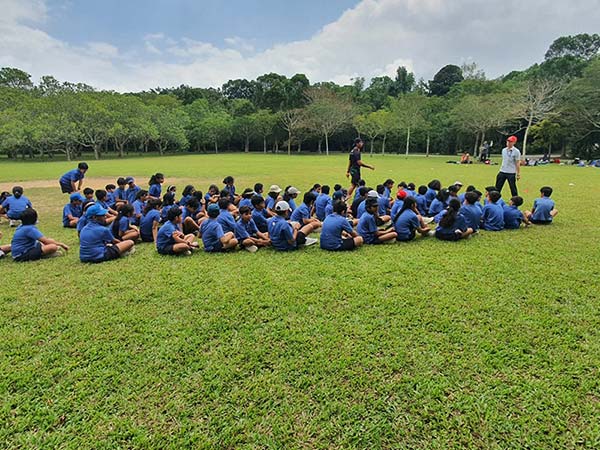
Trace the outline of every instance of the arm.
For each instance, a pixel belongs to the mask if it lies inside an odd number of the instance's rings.
[[[365,167],[371,170],[375,170],[374,166],[370,165],[369,165],[365,163],[361,160],[359,160],[358,163],[359,166],[364,167]]]
[[[79,186],[78,188],[77,185],[75,181],[71,181],[71,186],[73,191],[79,191],[79,190],[81,186],[81,181],[80,179]]]
[[[43,237],[38,240],[44,245],[47,245],[52,244],[56,245],[62,248],[66,251],[68,251],[69,247],[65,244],[61,242],[55,240],[51,238]]]

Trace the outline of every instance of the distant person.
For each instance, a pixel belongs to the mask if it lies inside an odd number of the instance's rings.
[[[13,227],[17,226],[17,222],[21,219],[23,212],[32,207],[31,201],[27,197],[23,195],[23,187],[19,186],[14,186],[12,189],[12,196],[8,196],[0,205],[0,214],[6,214],[9,220],[9,226]]]
[[[82,186],[83,180],[87,171],[89,167],[86,162],[80,162],[77,168],[70,171],[66,173],[60,178],[59,183],[60,184],[62,193],[72,194],[71,193],[80,191]]]
[[[365,167],[372,170],[375,170],[375,167],[367,164],[362,161],[361,156],[361,151],[364,145],[362,139],[358,138],[354,142],[354,146],[350,152],[349,157],[349,161],[346,174],[346,177],[351,179],[351,185],[348,191],[348,197],[352,197],[351,196],[355,188],[357,188],[361,179],[361,167]]]
[[[163,173],[157,173],[152,175],[149,181],[149,186],[148,195],[152,198],[157,199],[161,199],[162,189],[162,184],[165,181]]]
[[[550,199],[553,192],[552,188],[548,186],[545,186],[540,189],[541,196],[535,200],[531,211],[526,211],[524,216],[534,224],[543,225],[551,224],[554,218],[558,214],[558,210],[555,207],[555,202]]]
[[[517,136],[511,136],[507,139],[506,146],[502,151],[502,164],[496,179],[496,190],[501,193],[505,182],[508,181],[510,188],[511,196],[518,196],[517,180],[520,180],[520,167],[521,153],[519,149],[515,147],[517,140]]]
[[[484,141],[484,142],[481,149],[480,158],[480,162],[484,162],[484,163],[489,160],[491,151],[491,147],[490,143],[487,142],[489,141]]]
[[[472,164],[471,157],[470,159],[470,155],[468,152],[464,152],[466,153],[463,153],[460,160],[460,164]]]
[[[68,251],[69,247],[66,244],[44,236],[35,225],[39,219],[37,213],[34,209],[30,208],[22,213],[22,223],[16,230],[13,236],[11,244],[6,250],[6,246],[0,247],[0,251],[6,253],[12,250],[12,254],[13,260],[19,262],[32,261],[55,256],[62,256],[60,249]]]

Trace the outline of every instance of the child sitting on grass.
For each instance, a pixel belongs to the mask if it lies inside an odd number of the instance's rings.
[[[184,235],[180,229],[182,212],[178,206],[172,206],[167,213],[167,220],[158,231],[156,238],[156,247],[159,254],[164,255],[191,255],[193,249],[197,249],[198,245],[193,234]]]
[[[347,212],[347,206],[345,202],[341,201],[336,201],[333,205],[333,213],[327,216],[323,222],[320,240],[320,247],[325,250],[336,251],[349,251],[354,249],[363,245],[363,238],[355,232],[346,216]]]
[[[243,206],[239,208],[240,218],[237,222],[234,231],[236,238],[242,247],[252,253],[256,252],[259,247],[264,247],[270,245],[268,234],[259,231],[252,217],[252,210],[247,206]]]
[[[501,193],[495,190],[487,191],[487,204],[484,206],[481,221],[482,228],[487,231],[500,231],[504,229],[504,212],[503,207],[499,202],[501,199]]]
[[[393,226],[397,236],[396,240],[400,242],[406,242],[415,239],[416,232],[423,236],[428,236],[434,233],[424,222],[417,208],[417,202],[415,198],[410,196],[405,198],[402,208],[401,208],[393,219]]]
[[[9,226],[13,227],[17,226],[18,222],[21,218],[22,213],[27,209],[32,207],[30,200],[25,196],[23,194],[23,187],[19,186],[14,186],[12,190],[13,195],[6,198],[0,205],[0,214],[6,214],[9,220]]]
[[[76,228],[77,224],[83,213],[82,207],[82,203],[84,198],[80,193],[76,192],[70,195],[70,203],[66,205],[63,209],[63,226],[66,228]]]
[[[133,205],[127,204],[121,208],[117,217],[112,226],[112,232],[114,237],[121,241],[130,240],[135,241],[139,239],[139,230],[132,222],[134,211]],[[107,224],[106,220],[103,221]]]
[[[12,251],[13,260],[20,262],[38,260],[42,258],[46,258],[64,255],[60,252],[60,248],[68,252],[69,247],[66,244],[44,236],[35,225],[38,219],[37,211],[29,207],[21,216],[21,220],[22,224],[16,229],[12,239],[11,246],[8,246],[8,251]],[[6,247],[0,247],[0,251],[7,253]]]
[[[554,218],[559,213],[555,207],[555,202],[550,199],[553,192],[552,188],[548,186],[545,186],[540,189],[541,196],[535,200],[531,211],[526,211],[524,216],[534,224],[544,225],[551,224]]]
[[[152,198],[147,203],[142,217],[140,223],[140,237],[143,242],[155,242],[160,225],[161,219],[160,209],[161,203],[160,199]]]
[[[119,241],[115,239],[109,228],[106,225],[106,216],[108,211],[97,204],[88,209],[89,222],[82,230],[80,236],[80,262],[98,263],[112,260],[135,253],[134,241],[130,240]]]
[[[524,223],[526,227],[530,224],[529,220],[525,217],[524,213],[519,210],[519,208],[523,203],[523,198],[519,196],[515,196],[510,199],[509,204],[503,207],[504,217],[504,229],[519,229],[522,223]]]
[[[273,248],[280,251],[290,251],[297,250],[302,245],[309,246],[315,244],[317,240],[307,236],[312,232],[313,228],[312,224],[302,226],[299,222],[295,222],[291,223],[286,220],[291,209],[289,204],[284,201],[279,201],[275,206],[275,210],[276,216],[272,217],[268,222],[268,229]]]
[[[378,205],[377,198],[369,198],[365,200],[365,212],[360,219],[357,226],[357,232],[363,239],[365,244],[372,245],[379,244],[397,239],[397,234],[395,231],[381,230],[378,229],[377,220]]]
[[[460,201],[456,199],[451,200],[446,212],[440,221],[435,233],[436,238],[440,240],[451,241],[455,241],[470,237],[473,233],[473,229],[467,226],[464,217],[460,212]]]
[[[234,248],[237,246],[238,242],[233,232],[224,232],[222,227],[218,220],[221,210],[218,204],[213,203],[208,206],[207,210],[208,218],[204,220],[201,226],[199,235],[203,243],[205,252],[214,253],[224,252]],[[226,199],[228,205],[230,199]]]

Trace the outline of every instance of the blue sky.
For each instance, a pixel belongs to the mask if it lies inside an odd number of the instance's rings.
[[[309,38],[325,25],[338,19],[345,10],[356,5],[359,0],[304,0],[300,1],[278,0],[162,0],[155,1],[130,0],[51,0],[47,2],[49,17],[47,31],[55,37],[74,44],[80,44],[86,41],[96,41],[107,42],[117,46],[126,46],[133,42],[140,41],[147,34],[163,33],[174,38],[185,37],[222,46],[225,38],[237,36],[251,42],[257,50],[263,50],[275,44]]]
[[[312,82],[325,81],[347,84],[357,77],[371,78],[384,75],[394,76],[398,66],[405,66],[419,78],[430,80],[439,69],[448,64],[476,63],[490,79],[541,62],[548,47],[558,36],[597,32],[600,21],[599,0],[418,0],[228,0],[0,0],[0,67],[17,67],[30,73],[36,82],[42,75],[52,75],[61,81],[84,82],[101,89],[133,91],[184,84],[200,87],[219,87],[230,79],[239,78],[253,79],[265,73],[275,72],[289,76],[303,72]]]

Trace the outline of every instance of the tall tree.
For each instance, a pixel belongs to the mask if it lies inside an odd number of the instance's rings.
[[[252,115],[255,111],[255,107],[249,100],[243,99],[235,99],[232,103],[230,109],[234,119],[233,126],[237,133],[239,133],[244,139],[244,150],[247,154],[250,150],[250,139],[254,134],[255,130],[255,126]]]
[[[446,65],[439,71],[429,83],[429,90],[431,95],[438,96],[446,95],[455,84],[460,82],[464,79],[461,68],[455,65]]]
[[[12,88],[28,90],[33,88],[33,83],[31,80],[31,75],[21,70],[16,68],[5,67],[0,70],[0,86],[3,86]]]
[[[289,110],[283,111],[279,114],[280,121],[284,129],[288,135],[288,155],[291,155],[291,150],[292,140],[298,130],[304,123],[304,111],[301,109],[293,109]]]
[[[267,151],[267,139],[273,132],[278,120],[277,116],[268,110],[262,109],[251,115],[252,122],[253,122],[256,133],[263,139],[263,150],[265,154]]]
[[[545,55],[546,60],[567,56],[572,56],[586,60],[589,60],[597,56],[600,50],[600,34],[588,34],[584,33],[580,34],[560,37],[553,42]]]
[[[402,94],[406,94],[413,91],[415,89],[416,85],[415,77],[413,73],[408,71],[407,67],[401,66],[397,68],[396,76],[394,82],[394,89],[392,95],[395,96]]]
[[[427,101],[427,97],[417,93],[413,93],[404,95],[392,101],[392,110],[399,126],[405,130],[407,134],[406,141],[406,148],[405,153],[408,158],[410,145],[411,133],[417,129],[422,128],[425,124],[425,117]]]

